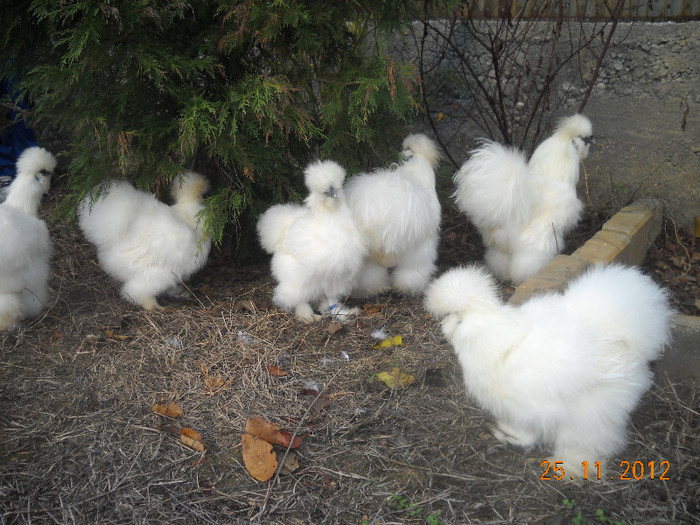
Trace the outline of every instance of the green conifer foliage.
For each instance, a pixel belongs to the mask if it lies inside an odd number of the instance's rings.
[[[3,7],[4,34],[0,36],[0,77],[16,79],[15,86],[31,95],[34,105],[32,117],[56,122],[73,137],[68,177],[73,192],[65,207],[69,210],[93,186],[106,178],[125,178],[146,189],[160,192],[182,169],[193,169],[207,175],[213,184],[206,216],[209,234],[219,243],[227,224],[239,225],[249,238],[256,215],[272,202],[298,200],[303,190],[301,173],[306,163],[318,157],[333,158],[352,170],[387,162],[387,152],[400,146],[401,124],[417,107],[417,82],[413,66],[394,62],[384,51],[384,44],[394,37],[390,33],[411,19],[406,3],[392,0],[35,0]]]

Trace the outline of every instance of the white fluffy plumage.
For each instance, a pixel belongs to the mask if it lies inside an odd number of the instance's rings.
[[[516,445],[528,447],[538,444],[553,446],[555,459],[568,464],[567,474],[581,472],[581,461],[602,461],[624,448],[627,418],[653,380],[648,363],[659,357],[669,340],[669,324],[671,313],[666,292],[638,270],[616,265],[605,267],[601,265],[592,268],[570,284],[563,293],[537,296],[518,307],[502,304],[498,296],[495,281],[485,270],[476,267],[452,269],[434,281],[426,292],[426,308],[442,318],[442,330],[459,358],[467,390],[483,408],[496,418],[498,426],[497,437]]]
[[[487,141],[472,153],[470,158],[455,175],[456,189],[453,196],[459,209],[467,215],[480,232],[486,249],[486,261],[491,270],[500,277],[519,284],[538,271],[563,249],[565,236],[578,224],[583,206],[576,193],[580,161],[587,157],[590,144],[594,142],[591,123],[584,115],[576,114],[562,120],[552,135],[538,146],[528,162],[522,152],[514,148]]]
[[[211,246],[211,240],[203,236],[204,222],[196,216],[204,207],[203,196],[209,186],[207,179],[198,173],[187,172],[173,180],[171,189],[175,202],[170,206],[160,201],[153,195],[136,189],[126,181],[111,181],[100,187],[94,195],[88,195],[78,206],[78,219],[80,227],[87,239],[96,246],[100,265],[111,276],[123,284],[121,292],[124,298],[149,310],[160,308],[156,297],[164,292],[176,290],[179,284],[205,265]]]
[[[8,189],[6,199],[0,206],[0,331],[12,328],[20,319],[33,317],[39,314],[45,306],[48,298],[48,280],[50,272],[50,258],[52,251],[52,244],[46,223],[37,216],[42,197],[50,188],[50,178],[56,166],[56,158],[44,148],[32,147],[23,151],[17,161],[17,175]]]
[[[369,253],[359,274],[356,294],[364,296],[377,294],[391,288],[410,294],[422,293],[435,270],[441,215],[441,209],[435,188],[435,172],[440,156],[434,142],[425,135],[415,134],[407,136],[403,143],[405,161],[395,169],[389,168],[355,176],[348,181],[345,188],[349,206],[369,247]],[[390,278],[388,270],[393,268]]]
[[[333,161],[319,161],[308,166],[305,171],[305,183],[309,193],[303,206],[292,204],[274,205],[262,214],[256,226],[261,246],[272,255],[272,273],[278,283],[273,294],[273,301],[281,308],[294,311],[300,321],[309,322],[321,317],[314,313],[311,303],[316,301],[320,311],[342,317],[356,314],[358,310],[345,308],[338,302],[350,293],[366,252],[366,247],[346,202],[343,187],[345,170]]]

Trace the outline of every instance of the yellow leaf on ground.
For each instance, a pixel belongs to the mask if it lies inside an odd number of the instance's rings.
[[[396,388],[405,387],[412,383],[415,379],[415,375],[408,374],[401,372],[399,368],[393,368],[391,372],[383,372],[376,374],[377,379],[385,383],[390,388]]]
[[[384,339],[379,343],[373,346],[374,349],[384,348],[388,348],[394,346],[402,346],[403,344],[401,335],[397,335],[392,337]]]
[[[168,417],[177,418],[183,416],[183,412],[181,408],[176,404],[171,402],[167,404],[156,404],[152,407],[152,411],[159,414]]]
[[[105,336],[105,337],[116,340],[124,340],[129,339],[129,336],[124,335],[115,333],[112,329],[106,327],[102,327],[102,330]]]
[[[200,452],[204,452],[205,448],[202,438],[200,433],[189,428],[184,427],[180,429],[181,441],[184,445]]]
[[[278,466],[278,461],[271,444],[248,433],[244,433],[242,437],[242,454],[245,467],[253,478],[259,481],[268,481],[274,474]]]

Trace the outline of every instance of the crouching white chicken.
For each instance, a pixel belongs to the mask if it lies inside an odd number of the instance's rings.
[[[580,475],[582,461],[601,462],[624,447],[627,418],[653,380],[648,363],[659,357],[669,339],[669,320],[672,313],[664,290],[636,269],[619,266],[596,266],[570,284],[564,293],[537,296],[518,307],[501,304],[493,277],[478,267],[452,269],[434,281],[426,292],[426,306],[433,314],[443,317],[442,331],[454,348],[461,365],[467,390],[482,407],[497,419],[497,438],[526,448],[540,443],[554,447],[553,460],[563,461],[566,474]]]
[[[456,190],[453,195],[458,208],[469,217],[480,233],[486,249],[486,262],[490,269],[500,277],[519,284],[541,269],[563,249],[565,236],[578,224],[583,207],[575,189],[579,179],[579,162],[588,156],[590,144],[595,142],[590,121],[582,115],[576,114],[561,121],[552,136],[541,143],[528,162],[522,151],[488,141],[471,153],[471,157],[455,175]]]
[[[441,215],[441,208],[435,188],[435,172],[440,156],[434,142],[425,135],[416,134],[407,136],[403,143],[405,161],[396,168],[381,169],[374,172],[358,175],[349,180],[345,187],[348,204],[368,245],[369,251],[358,277],[358,283],[355,292],[360,296],[374,295],[391,288],[410,294],[422,293],[435,270]]]
[[[98,189],[96,196],[88,195],[78,206],[78,220],[85,237],[96,246],[100,265],[111,276],[123,284],[121,292],[124,298],[149,310],[160,308],[157,299],[158,294],[175,291],[182,282],[205,265],[211,246],[211,240],[203,235],[204,221],[197,216],[204,207],[203,195],[208,190],[208,181],[202,175],[192,172],[187,172],[173,180],[171,188],[175,203],[170,206],[160,201],[153,195],[136,189],[126,181],[110,181]]]
[[[366,252],[365,245],[346,202],[342,187],[346,171],[333,161],[321,161],[309,165],[305,171],[305,183],[309,193],[303,206],[292,204],[273,205],[260,217],[257,227],[260,243],[267,252],[272,254],[271,271],[278,283],[273,294],[273,301],[281,308],[294,311],[300,321],[310,322],[321,317],[314,312],[310,303],[317,302],[320,311],[344,318],[357,313],[357,309],[348,309],[338,302],[350,293]]]
[[[0,331],[12,328],[20,319],[34,317],[39,314],[46,305],[48,294],[49,261],[52,251],[52,245],[46,223],[37,216],[43,194],[47,192],[50,186],[50,177],[56,166],[56,158],[44,148],[32,147],[23,151],[17,161],[17,174],[7,191],[6,199],[0,206]]]

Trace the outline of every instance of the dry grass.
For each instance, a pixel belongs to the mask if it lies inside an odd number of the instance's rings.
[[[489,432],[490,421],[465,394],[456,360],[419,300],[390,295],[364,309],[363,316],[339,329],[327,319],[310,327],[297,324],[290,315],[268,305],[273,284],[265,267],[235,269],[214,259],[190,286],[197,298],[164,312],[148,313],[126,304],[95,262],[93,249],[73,230],[53,228],[56,247],[51,284],[54,302],[45,315],[13,333],[0,333],[0,523],[9,523],[370,523],[572,523],[603,523],[595,512],[602,511],[607,523],[694,523],[700,513],[698,415],[700,404],[695,383],[656,386],[645,396],[630,425],[630,444],[617,461],[670,462],[669,479],[620,480],[621,468],[612,468],[613,480],[573,482],[540,479],[546,450],[523,451],[498,443]],[[242,462],[240,440],[247,417],[257,414],[301,435],[300,469],[271,483],[258,483],[247,474]],[[472,257],[479,238],[453,222],[445,225],[441,265]],[[200,430],[208,450],[203,455],[187,448],[165,430],[172,424]],[[397,367],[413,374],[417,380],[407,389],[392,391],[374,379],[375,373]],[[404,346],[374,350],[371,332],[380,327],[404,337]],[[172,422],[151,412],[153,403],[171,399],[184,409],[183,419]],[[325,407],[309,409],[315,398],[303,392],[313,387],[329,396]],[[285,377],[270,376],[265,367],[273,364],[289,372]],[[207,390],[207,378],[221,386],[215,393]]]

